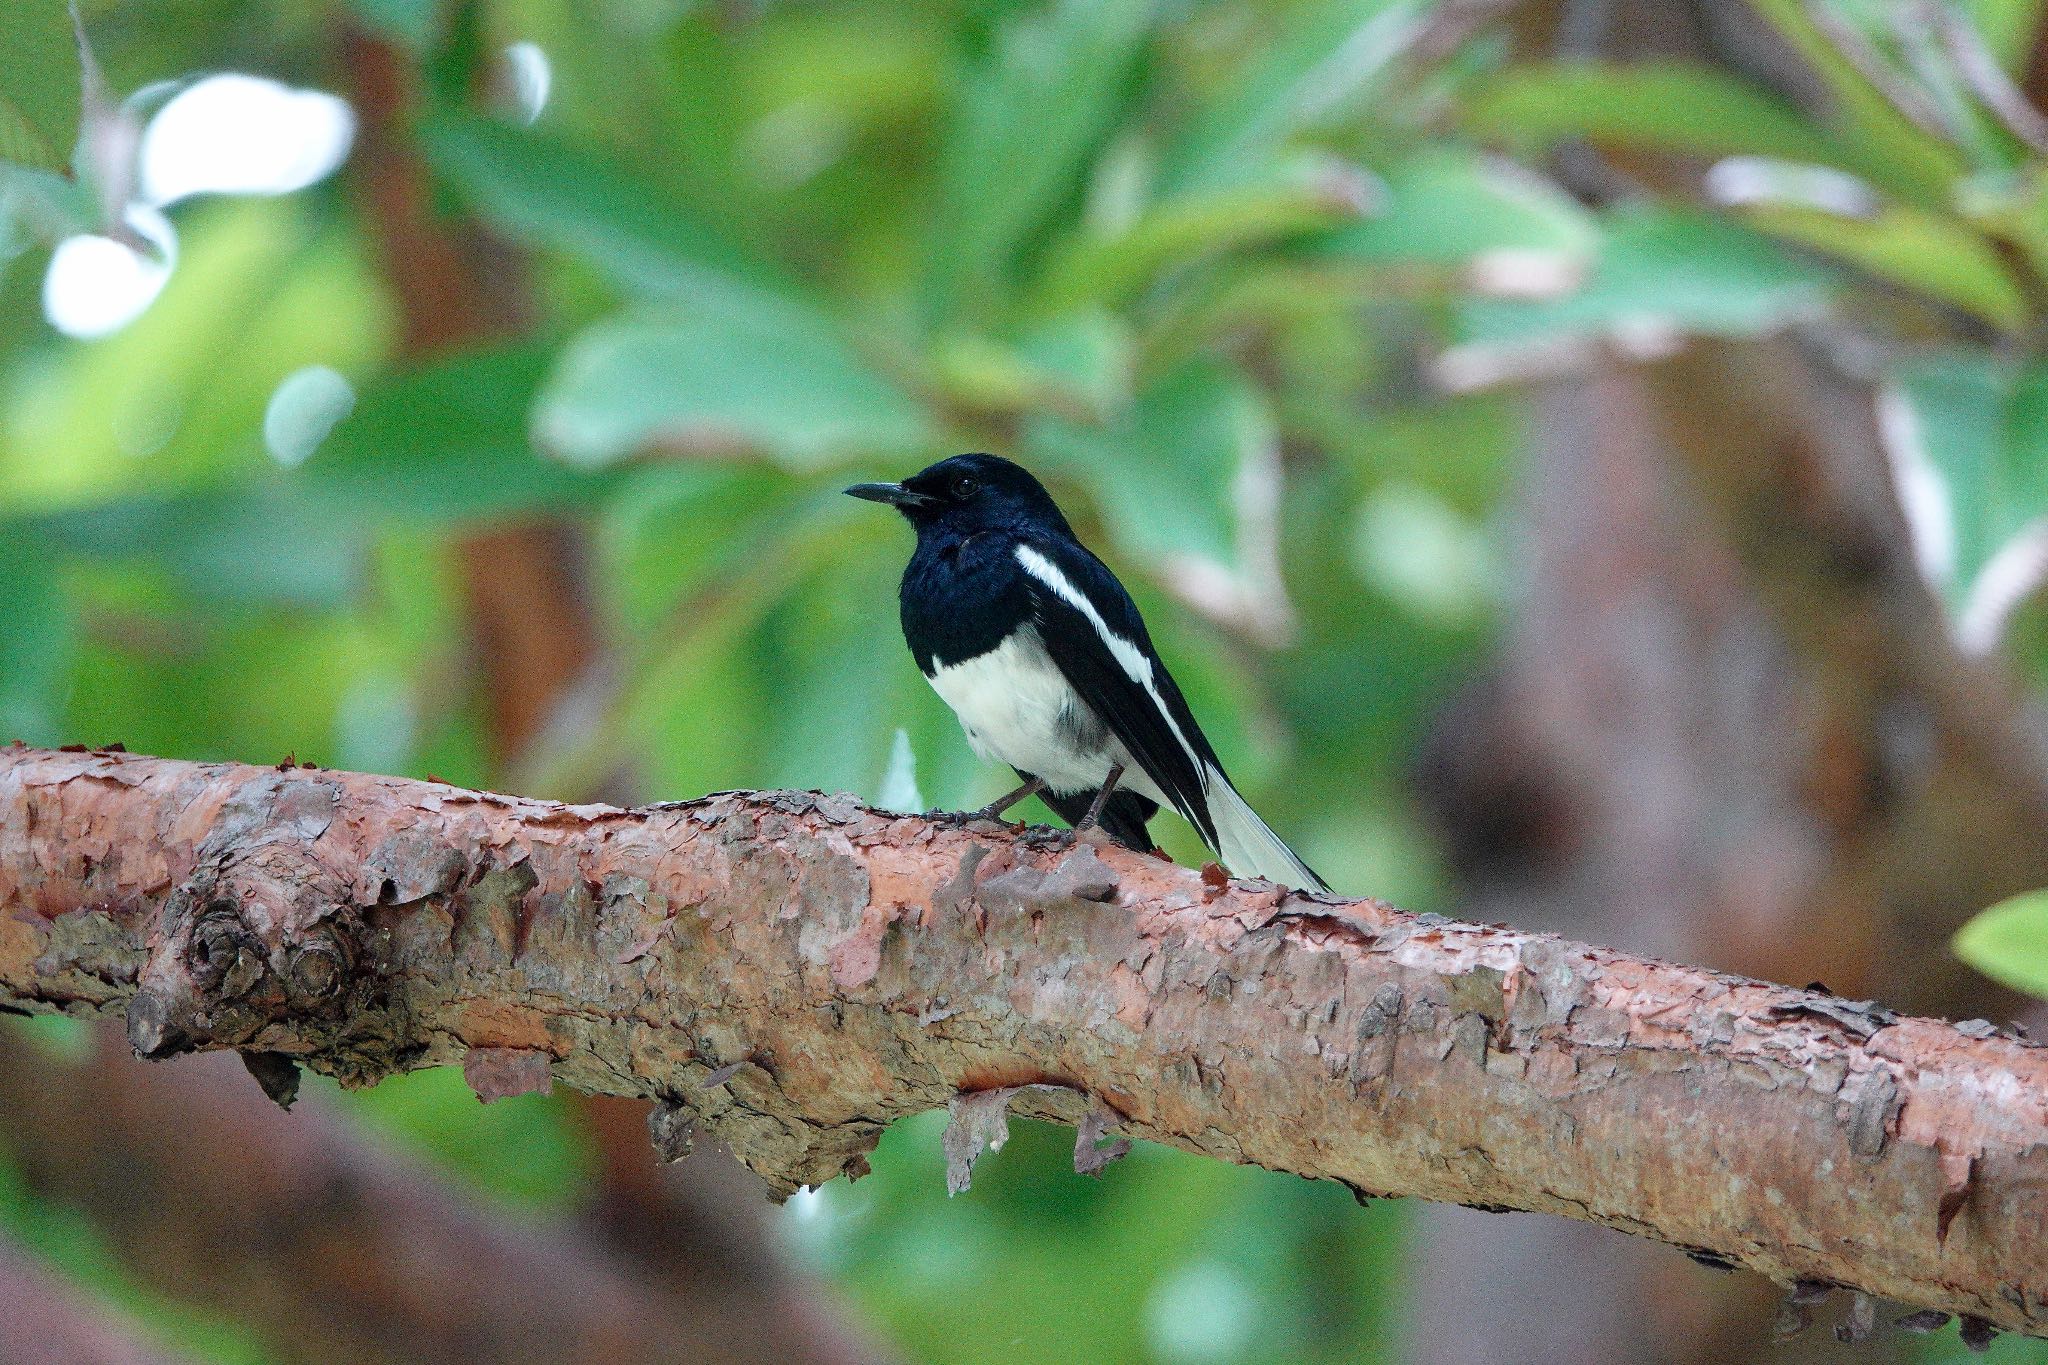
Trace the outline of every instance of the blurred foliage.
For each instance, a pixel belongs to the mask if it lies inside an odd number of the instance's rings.
[[[2005,984],[2048,1001],[2048,893],[2036,891],[2019,896],[1982,911],[1956,933],[1954,945],[1956,953],[1975,968]]]
[[[113,138],[66,180],[79,73],[64,6],[35,0],[0,16],[0,416],[0,738],[104,742],[189,758],[313,761],[561,796],[673,797],[744,785],[907,790],[902,734],[925,800],[963,809],[1001,790],[905,657],[892,604],[906,533],[836,490],[964,449],[999,449],[1036,467],[1131,586],[1198,714],[1259,807],[1338,886],[1450,911],[1401,773],[1429,716],[1481,665],[1513,588],[1500,521],[1521,425],[1511,383],[1607,351],[1654,357],[1694,334],[1739,339],[1826,321],[1881,335],[1893,457],[1930,475],[1905,488],[1932,582],[1964,620],[1986,566],[2048,513],[2033,406],[2048,240],[2048,160],[2000,101],[2030,51],[2036,4],[1978,0],[1927,32],[1879,2],[1754,0],[1833,95],[1827,120],[1707,65],[1518,61],[1495,32],[1456,42],[1458,11],[1418,0],[694,2],[686,0],[478,0],[451,14],[426,0],[84,4],[85,24],[131,132],[172,82],[231,67],[360,98],[341,40],[355,26],[401,45],[425,93],[391,118],[446,221],[470,217],[520,247],[532,314],[502,339],[434,357],[407,356],[369,160],[292,197],[198,197],[167,208],[179,247],[167,287],[135,323],[94,341],[50,330],[39,284],[60,238],[121,229],[129,144]],[[1388,1356],[1402,1218],[1329,1189],[1144,1148],[1094,1183],[1070,1175],[1065,1134],[1030,1128],[946,1202],[931,1115],[889,1133],[869,1181],[797,1200],[788,1233],[922,1360],[1374,1360]],[[482,698],[462,544],[476,530],[541,516],[582,527],[601,664],[560,722],[501,765]],[[537,1100],[478,1110],[451,1076],[430,1076],[346,1100],[485,1187],[519,1200],[574,1200],[590,1160],[564,1108]],[[178,1310],[135,1301],[90,1238],[13,1188],[0,1165],[0,1222],[156,1321]],[[530,123],[498,92],[511,43],[544,53],[551,95]],[[1613,155],[1618,194],[1573,193],[1553,153]],[[165,1328],[209,1359],[247,1359],[245,1343]],[[1173,853],[1200,856],[1189,832],[1160,823]]]

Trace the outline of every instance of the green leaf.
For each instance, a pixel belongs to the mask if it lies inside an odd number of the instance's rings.
[[[274,480],[248,487],[172,496],[122,498],[87,507],[0,522],[0,536],[30,536],[55,553],[94,563],[137,561],[154,566],[195,597],[216,602],[281,604],[307,607],[330,606],[346,598],[359,583],[362,568],[360,533],[328,507],[315,504]]]
[[[99,209],[89,188],[57,172],[36,169],[0,160],[0,269],[18,255],[39,245],[52,246],[67,236],[94,230],[98,224]]]
[[[349,5],[365,23],[387,37],[417,52],[426,52],[434,39],[438,25],[440,0],[349,0]]]
[[[1082,420],[1105,421],[1130,399],[1134,342],[1123,318],[1099,308],[1082,306],[1057,313],[1010,345],[975,333],[942,340],[933,358],[932,371],[948,402],[962,410],[993,413],[1051,412]]]
[[[1336,121],[1358,107],[1418,34],[1432,6],[1417,0],[1320,0],[1299,13],[1282,39],[1261,51],[1268,54],[1227,97],[1217,102],[1172,149],[1161,172],[1162,187],[1174,193],[1217,188],[1260,173],[1294,136],[1311,127]]]
[[[988,55],[959,78],[957,103],[940,153],[925,293],[928,314],[946,320],[986,313],[1015,276],[1021,257],[1062,208],[1075,202],[1087,168],[1111,130],[1122,119],[1152,18],[1155,0],[1053,0],[1041,8],[1010,18],[1002,26]]]
[[[1601,234],[1594,216],[1558,187],[1514,163],[1445,147],[1422,150],[1384,171],[1387,203],[1383,210],[1358,223],[1319,236],[1300,251],[1307,259],[1335,265],[1464,267],[1495,253],[1548,256],[1566,268],[1589,264],[1597,253]]]
[[[1042,314],[1056,314],[1087,304],[1116,308],[1171,269],[1227,252],[1295,237],[1356,219],[1365,213],[1376,189],[1360,170],[1326,156],[1303,156],[1275,168],[1274,175],[1262,182],[1181,194],[1160,202],[1122,230],[1112,234],[1083,233],[1054,257],[1037,292],[1036,309]]]
[[[1831,276],[1825,269],[1797,260],[1767,237],[1725,219],[1684,209],[1641,205],[1619,208],[1607,216],[1597,265],[1583,288],[1561,299],[1535,301],[1470,299],[1459,310],[1456,333],[1461,342],[1485,346],[1531,345],[1631,331],[1693,334],[1735,338],[1758,336],[1820,309],[1830,292]]]
[[[1849,216],[1801,203],[1758,201],[1741,210],[1748,221],[1770,233],[1804,244],[1880,277],[1958,307],[2006,332],[2025,327],[2031,313],[2023,290],[1989,241],[1956,219],[1903,204],[1883,205],[1868,216]]]
[[[365,549],[376,533],[399,524],[471,519],[587,505],[614,486],[616,479],[570,468],[533,452],[524,417],[547,366],[548,352],[533,346],[467,354],[367,387],[356,406],[303,466],[179,495],[125,497],[55,513],[0,521],[0,542],[15,536],[59,554],[94,562],[128,560],[154,564],[195,595],[212,600],[322,606],[343,601],[361,585]]]
[[[1256,387],[1242,375],[1213,361],[1198,361],[1181,367],[1144,391],[1123,423],[1107,427],[1052,420],[1037,422],[1026,436],[1035,460],[1051,471],[1089,487],[1106,511],[1105,522],[1126,548],[1162,565],[1193,556],[1233,572],[1240,568],[1240,531],[1235,492],[1240,473],[1272,440],[1271,420]]]
[[[2048,1000],[2048,891],[2036,891],[2013,897],[1977,914],[1954,935],[1951,948],[1961,960],[1999,983]]]
[[[2024,68],[2030,44],[2043,15],[2043,0],[1963,0],[1971,22],[1981,34],[1988,48],[2009,74],[2018,75]]]
[[[6,623],[0,631],[0,744],[18,738],[44,744],[58,741],[64,699],[62,691],[76,643],[78,621],[58,582],[57,565],[41,544],[26,538],[0,538],[0,620]]]
[[[1834,164],[1842,154],[1835,140],[1784,101],[1724,71],[1694,64],[1648,62],[1625,65],[1586,63],[1523,66],[1506,71],[1482,86],[1466,113],[1466,123],[1479,135],[1506,139],[1518,147],[1536,149],[1570,138],[1710,156],[1752,154]]]
[[[1838,102],[1844,126],[1844,143],[1855,170],[1871,181],[1926,207],[1938,208],[1949,202],[1956,184],[1969,170],[1964,158],[1950,143],[1917,125],[1841,53],[1808,13],[1806,0],[1751,0],[1751,4],[1811,65]]]
[[[598,466],[659,445],[699,453],[761,453],[796,467],[822,465],[868,451],[924,448],[934,437],[929,415],[914,398],[868,365],[836,330],[781,312],[701,310],[694,312],[642,312],[595,324],[571,343],[541,396],[533,422],[540,445],[572,462]]]
[[[82,107],[81,56],[67,0],[11,0],[0,8],[0,160],[51,171],[67,170],[77,138]]]
[[[590,263],[630,291],[652,299],[677,299],[723,306],[788,306],[795,287],[671,196],[626,169],[539,131],[513,128],[479,117],[444,115],[424,123],[420,138],[432,164],[489,222],[523,241],[567,252]]]
[[[1994,644],[2017,597],[2037,584],[2042,565],[2012,582],[1986,585],[1985,568],[2048,515],[2048,366],[2020,368],[1983,351],[1951,349],[1913,359],[1890,376],[1879,399],[1883,430],[1923,572],[1948,607],[1966,646],[1982,649]]]
[[[359,524],[383,525],[402,520],[472,519],[588,504],[616,482],[565,466],[534,451],[526,419],[551,362],[549,347],[518,345],[460,355],[368,386],[353,411],[288,482],[301,496]]]

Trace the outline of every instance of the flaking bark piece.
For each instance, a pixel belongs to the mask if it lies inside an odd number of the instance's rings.
[[[273,1052],[243,1051],[239,1055],[247,1071],[257,1082],[266,1096],[286,1111],[290,1110],[299,1093],[301,1073],[295,1061],[285,1054]]]
[[[552,1089],[551,1058],[545,1051],[515,1048],[471,1048],[466,1055],[463,1064],[464,1078],[483,1103],[527,1093],[550,1094]]]
[[[984,1147],[990,1151],[999,1151],[1008,1138],[1007,1105],[1020,1087],[1005,1087],[957,1094],[949,1101],[949,1121],[942,1137],[942,1150],[947,1160],[947,1184],[949,1197],[971,1188],[971,1172]]]
[[[699,1090],[710,1090],[724,1085],[748,1063],[742,1060],[722,1065],[710,1072],[698,1085]]]
[[[1082,843],[1061,860],[1042,884],[1044,893],[1101,903],[1115,901],[1119,887],[1118,877],[1101,858],[1094,847]]]
[[[647,1122],[651,1139],[659,1160],[666,1164],[672,1164],[691,1154],[693,1146],[695,1119],[691,1111],[675,1103],[664,1101],[654,1105],[648,1113]]]
[[[1777,1018],[1807,1017],[1826,1021],[1834,1024],[1856,1041],[1866,1041],[1880,1031],[1895,1024],[1899,1017],[1897,1013],[1872,1001],[1815,996],[1810,998],[1770,1007],[1769,1013]]]
[[[1074,1154],[1074,1168],[1077,1174],[1097,1177],[1108,1165],[1128,1154],[1133,1144],[1128,1138],[1119,1138],[1105,1146],[1100,1144],[1115,1117],[1100,1106],[1090,1109],[1077,1126]]]
[[[1799,1280],[1794,1283],[1788,1294],[1788,1302],[1804,1307],[1817,1305],[1825,1302],[1833,1293],[1837,1286],[1826,1281],[1816,1280]]]
[[[1772,1338],[1778,1342],[1790,1341],[1803,1333],[1811,1326],[1812,1316],[1810,1307],[1795,1302],[1789,1298],[1782,1303],[1773,1324]]]
[[[1955,1158],[1945,1153],[1942,1164],[1945,1174],[1945,1186],[1937,1201],[1937,1244],[1945,1246],[1953,1223],[1968,1201],[1977,1164],[1975,1156]]]
[[[1834,1328],[1836,1339],[1846,1344],[1859,1344],[1869,1339],[1874,1332],[1877,1312],[1875,1300],[1869,1295],[1858,1292],[1853,1295],[1849,1310],[1843,1321]]]

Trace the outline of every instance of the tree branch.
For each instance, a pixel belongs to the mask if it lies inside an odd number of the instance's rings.
[[[407,1068],[465,1062],[480,1085],[517,1088],[551,1078],[590,1092],[660,1097],[658,1131],[701,1121],[780,1191],[859,1171],[886,1123],[951,1103],[961,1139],[1005,1108],[1385,1193],[1578,1217],[1728,1258],[1784,1282],[1823,1281],[2048,1336],[2048,1052],[2007,1036],[1529,934],[1211,879],[1153,859],[986,826],[964,830],[805,793],[731,793],[640,810],[565,806],[384,777],[13,748],[0,751],[0,1004],[128,1015],[131,1042],[149,1056],[208,1046],[287,1054],[358,1084]]]

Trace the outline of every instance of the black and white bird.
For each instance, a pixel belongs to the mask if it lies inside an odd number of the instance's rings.
[[[1233,871],[1313,891],[1328,887],[1264,822],[1237,792],[1153,645],[1133,600],[1112,572],[1080,542],[1045,488],[1025,468],[990,454],[965,454],[936,463],[901,484],[864,483],[845,490],[849,495],[897,507],[916,530],[916,546],[900,585],[903,632],[919,668],[955,714],[978,755],[1014,767],[1024,784],[979,814],[992,818],[1035,793],[1077,829],[1097,824],[1126,847],[1151,849],[1145,823],[1165,804],[1179,812]]]

